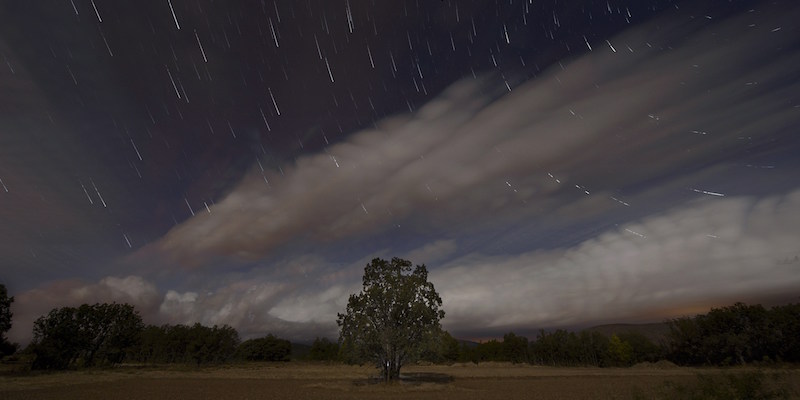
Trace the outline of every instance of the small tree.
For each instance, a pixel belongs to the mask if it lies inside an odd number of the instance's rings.
[[[8,297],[6,286],[0,283],[0,337],[5,338],[5,334],[11,327],[11,320],[13,315],[10,309],[11,303],[13,303],[14,299],[13,297]]]
[[[448,363],[452,363],[458,361],[459,357],[460,349],[460,345],[459,341],[452,336],[449,332],[445,331],[442,336],[441,341],[441,356],[443,360]]]
[[[198,365],[210,363],[222,363],[231,359],[236,351],[240,341],[237,330],[227,325],[208,327],[196,322],[188,330],[188,340],[185,346],[186,354],[192,361]]]
[[[0,358],[8,354],[12,354],[16,351],[17,345],[8,342],[5,335],[10,329],[12,325],[11,322],[13,314],[10,309],[11,304],[14,300],[14,297],[8,297],[7,290],[3,284],[0,284]]]
[[[509,361],[513,363],[527,363],[529,359],[528,348],[529,347],[527,338],[523,336],[518,336],[512,332],[510,332],[504,335],[502,345],[502,359],[505,361]]]
[[[317,337],[314,341],[308,353],[308,359],[315,361],[333,361],[337,360],[339,352],[339,345],[336,343],[331,341],[326,338],[321,338]]]
[[[619,366],[629,366],[633,356],[633,347],[627,342],[622,340],[614,333],[609,339],[609,353],[614,363]]]
[[[345,314],[338,314],[337,322],[340,327],[340,347],[356,359],[372,361],[382,372],[383,379],[387,382],[398,378],[402,366],[410,360],[418,356],[422,346],[432,335],[438,335],[441,329],[440,321],[444,316],[444,311],[440,309],[442,302],[432,283],[428,281],[428,273],[425,265],[418,265],[413,269],[410,261],[394,258],[389,262],[376,257],[365,268],[362,293],[350,295]]]

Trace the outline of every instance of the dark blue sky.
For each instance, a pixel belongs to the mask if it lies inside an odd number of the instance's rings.
[[[149,323],[231,324],[245,336],[270,332],[300,338],[335,334],[335,316],[358,285],[363,267],[372,257],[402,256],[427,265],[446,305],[445,327],[457,335],[475,337],[614,321],[655,321],[735,301],[788,301],[800,288],[799,250],[800,94],[799,9],[792,2],[560,1],[184,1],[122,2],[99,0],[61,0],[44,2],[4,2],[0,9],[0,279],[16,297],[13,339],[27,341],[32,320],[53,307],[97,301],[126,301],[135,304]]]

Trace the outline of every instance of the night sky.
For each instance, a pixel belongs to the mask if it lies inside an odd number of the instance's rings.
[[[16,299],[10,340],[28,342],[34,319],[55,307],[110,301],[134,303],[147,323],[230,324],[245,338],[271,333],[297,340],[336,336],[335,313],[343,311],[348,295],[358,291],[364,266],[373,258],[399,256],[428,267],[447,314],[442,325],[458,338],[481,338],[559,327],[577,328],[608,322],[653,322],[739,301],[769,303],[797,301],[800,283],[800,7],[793,1],[296,0],[227,1],[193,0],[56,0],[0,2],[0,279]]]

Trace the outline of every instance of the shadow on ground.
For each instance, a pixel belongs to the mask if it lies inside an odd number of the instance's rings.
[[[413,373],[408,373],[400,374],[399,384],[407,385],[436,384],[446,384],[454,381],[454,377],[450,375],[441,373],[436,373],[417,372]],[[353,381],[353,384],[357,386],[371,385],[384,383],[384,380],[380,377],[370,377],[372,378],[357,380]]]

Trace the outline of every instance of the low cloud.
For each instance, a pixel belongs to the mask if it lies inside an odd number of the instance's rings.
[[[15,301],[12,305],[13,326],[9,334],[10,340],[25,344],[31,339],[34,320],[55,308],[107,302],[128,303],[134,305],[146,324],[190,324],[199,323],[209,326],[226,324],[236,328],[242,338],[260,337],[270,333],[300,341],[313,340],[316,336],[334,338],[337,334],[335,321],[337,313],[344,310],[348,296],[360,289],[360,279],[364,267],[373,256],[367,256],[347,264],[330,263],[318,257],[299,257],[269,266],[269,271],[256,270],[245,276],[204,276],[181,283],[180,289],[165,283],[162,287],[142,276],[106,277],[95,283],[76,280],[56,281],[15,295]]]
[[[400,257],[411,261],[415,264],[430,264],[444,259],[454,254],[457,250],[457,244],[455,240],[439,240],[426,245],[418,249],[413,250]]]
[[[33,323],[38,317],[45,315],[54,308],[107,302],[128,303],[134,305],[138,311],[146,315],[152,314],[157,308],[161,300],[161,295],[154,284],[138,276],[128,276],[126,277],[106,277],[95,283],[88,283],[77,280],[69,280],[53,282],[25,292],[14,295],[15,300],[12,304],[13,320],[13,325],[8,334],[9,340],[26,343],[31,339]]]
[[[307,340],[319,336],[335,336],[335,314],[342,310],[349,290],[354,290],[353,285],[343,286],[338,284],[321,291],[310,291],[308,287],[299,288],[296,282],[270,282],[265,279],[255,280],[242,280],[216,287],[211,291],[179,291],[171,289],[161,291],[152,283],[139,276],[130,276],[123,278],[107,277],[94,284],[73,280],[56,282],[15,295],[15,302],[11,305],[14,315],[12,328],[8,335],[10,340],[25,344],[31,339],[33,322],[55,308],[87,304],[116,302],[132,304],[148,324],[190,324],[199,323],[210,326],[227,324],[237,329],[242,337],[247,338],[273,333],[297,340]]]
[[[508,330],[527,332],[542,328],[626,321],[657,321],[739,301],[761,301],[782,296],[787,299],[800,288],[800,267],[797,228],[800,224],[800,189],[788,194],[763,198],[743,197],[708,197],[621,226],[571,247],[499,256],[471,253],[430,269],[430,277],[444,301],[445,328],[457,334],[499,335]],[[318,259],[318,275],[311,278],[296,274],[283,274],[281,279],[261,278],[243,279],[201,290],[159,290],[141,277],[105,278],[92,285],[68,280],[19,294],[14,305],[14,328],[9,335],[12,340],[26,342],[34,319],[55,307],[105,301],[128,302],[137,306],[147,323],[227,324],[236,328],[244,338],[274,333],[300,341],[319,336],[336,337],[336,314],[345,310],[348,296],[360,290],[360,277],[368,257],[336,269]],[[407,253],[425,260],[450,255],[456,246],[452,241],[436,241]]]
[[[455,331],[499,331],[504,329],[531,330],[542,327],[573,326],[592,322],[655,321],[684,314],[689,310],[702,313],[712,306],[728,305],[736,301],[762,301],[771,297],[790,298],[800,287],[800,267],[797,228],[800,224],[800,190],[788,194],[760,199],[746,198],[705,199],[630,223],[569,248],[531,252],[514,256],[467,255],[432,272],[431,277],[442,297],[447,315],[445,326]]]

